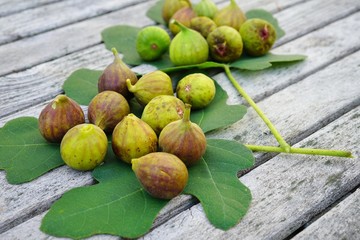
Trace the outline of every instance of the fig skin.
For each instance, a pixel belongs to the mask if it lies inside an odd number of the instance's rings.
[[[240,58],[243,51],[243,45],[242,38],[239,32],[233,28],[226,26],[219,26],[209,34],[207,38],[207,42],[209,46],[210,51],[210,55],[215,61],[219,62],[223,62],[225,63],[234,61]]]
[[[131,85],[131,81],[127,79],[127,86],[129,91],[133,93],[137,101],[143,106],[147,105],[154,97],[161,95],[174,95],[173,87],[172,85],[172,81],[169,75],[164,72],[158,70],[146,74],[141,77],[135,85]]]
[[[194,6],[194,9],[198,16],[205,16],[211,19],[213,18],[218,11],[218,9],[215,3],[211,0],[201,0],[199,3]]]
[[[114,62],[109,65],[105,68],[102,74],[99,78],[98,83],[98,92],[103,92],[101,91],[109,90],[117,92],[124,96],[127,99],[131,99],[132,95],[128,90],[126,84],[126,79],[130,79],[132,84],[136,83],[138,79],[136,75],[120,58],[116,49],[112,47],[112,51],[114,56]]]
[[[216,29],[217,27],[214,21],[209,18],[205,16],[199,16],[201,17],[196,17],[191,20],[190,24],[190,28],[199,32],[206,39],[209,34],[209,33]]]
[[[107,152],[108,144],[108,140],[106,134],[98,127],[92,124],[88,123],[84,123],[76,126],[70,129],[65,135],[61,142],[60,146],[60,150],[61,156],[65,163],[70,167],[77,170],[84,171],[92,170],[93,169],[104,161]]]
[[[198,64],[207,61],[209,54],[209,48],[206,39],[198,32],[192,29],[186,27],[180,23],[176,21],[174,23],[178,25],[181,30],[173,39],[170,44],[169,52],[169,56],[172,63],[177,66],[179,65],[183,65]]]
[[[214,98],[216,93],[216,88],[213,80],[204,74],[200,73],[193,73],[195,74],[190,74],[181,79],[178,83],[176,90],[177,97],[185,103],[191,104],[193,109],[199,109],[204,108],[210,104]]]
[[[229,26],[233,28],[238,32],[241,26],[246,20],[246,16],[237,4],[235,0],[231,0],[229,5],[221,9],[217,12],[213,18],[213,19],[217,26]]]
[[[260,56],[264,55],[269,52],[273,45],[276,40],[276,33],[275,29],[272,24],[265,20],[256,18],[252,18],[254,19],[249,19],[241,26],[240,31],[244,45],[244,49],[247,54],[251,56]]]
[[[161,130],[168,124],[173,121],[177,120],[182,119],[184,113],[185,107],[184,103],[179,99],[174,96],[165,95],[161,95],[152,99],[145,107],[142,114],[141,119],[151,126],[151,128],[157,133],[155,134],[160,134]]]
[[[162,12],[162,16],[166,24],[168,24],[172,16],[180,9],[184,7],[190,7],[191,5],[190,1],[188,0],[165,0],[163,5]]]
[[[78,103],[65,95],[61,94],[57,96],[48,104],[45,107],[41,112],[38,119],[39,125],[39,129],[41,134],[47,141],[56,143],[60,143],[63,137],[69,129],[79,124],[85,123],[85,117],[83,111]]]
[[[172,34],[174,35],[178,34],[181,30],[179,26],[173,22],[176,20],[179,24],[180,23],[186,27],[190,27],[190,24],[191,20],[197,16],[194,10],[190,7],[184,7],[175,12],[175,13],[171,18],[169,22],[169,28]]]
[[[88,116],[89,122],[94,124],[99,127],[107,133],[111,133],[115,127],[124,117],[130,113],[130,108],[128,103],[126,99],[120,94],[116,92],[112,91],[104,91],[99,93],[93,98],[89,104],[88,109]]]
[[[156,26],[149,26],[140,30],[137,35],[136,42],[136,49],[141,58],[146,61],[153,61],[161,58],[164,53],[168,50],[171,40],[169,35],[163,28]]]
[[[185,165],[179,158],[174,155],[168,153],[162,152],[153,152],[155,153],[150,153],[140,158],[136,158],[131,161],[133,170],[137,178],[146,191],[152,196],[156,198],[165,199],[171,199],[177,196],[182,192],[186,185],[188,181],[188,171]]]
[[[112,148],[114,153],[118,157],[123,161],[127,163],[131,163],[131,159],[140,157],[149,153],[157,151],[157,143],[158,139],[156,134],[153,130],[148,124],[137,117],[131,113],[124,117],[123,120],[118,123],[114,129],[112,136]]]
[[[190,121],[190,114],[191,104],[185,104],[185,111],[183,119],[172,122],[167,125],[161,132],[159,136],[159,147],[161,151],[170,153],[175,155],[181,159],[188,167],[193,165],[197,163],[205,153],[207,144],[205,135],[201,128],[196,124]]]

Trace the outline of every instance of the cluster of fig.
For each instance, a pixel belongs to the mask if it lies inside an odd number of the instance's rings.
[[[262,56],[269,52],[276,39],[276,32],[274,26],[266,20],[255,18],[247,19],[244,13],[234,0],[230,0],[229,4],[220,10],[212,0],[201,0],[198,4],[194,5],[188,0],[165,0],[162,10],[162,16],[169,29],[170,34],[163,28],[156,26],[145,27],[139,33],[137,39],[137,50],[140,56],[146,61],[156,60],[162,57],[164,53],[169,52],[170,59],[174,65],[183,65],[198,64],[210,60],[225,63],[234,61],[240,58],[244,53],[250,56]]]
[[[115,155],[122,161],[132,166],[133,171],[141,184],[148,193],[156,198],[170,199],[181,193],[187,184],[188,176],[187,168],[199,162],[206,151],[206,138],[201,128],[190,120],[191,109],[201,109],[207,107],[215,97],[216,90],[214,82],[211,78],[201,73],[190,74],[181,79],[174,90],[169,74],[158,70],[143,75],[139,78],[120,58],[117,52],[113,47],[114,61],[106,67],[98,80],[98,94],[89,102],[87,116],[88,121],[85,120],[85,115],[79,104],[67,96],[62,94],[55,97],[41,112],[39,118],[39,129],[44,138],[50,142],[60,143],[60,154],[65,163],[73,169],[84,171],[91,170],[103,163],[110,146]],[[136,116],[131,110],[129,102],[134,97],[143,109],[141,117]],[[109,142],[111,137],[111,147]]]

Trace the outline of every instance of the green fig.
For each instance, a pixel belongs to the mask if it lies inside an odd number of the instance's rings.
[[[174,155],[168,153],[162,152],[154,152],[139,158],[132,159],[132,168],[137,178],[146,191],[152,196],[156,198],[165,199],[171,199],[177,196],[182,192],[186,185],[188,180],[188,171],[185,165],[179,158]]]
[[[241,25],[245,22],[246,18],[245,14],[243,12],[237,4],[235,0],[230,0],[230,4],[222,9],[219,10],[215,15],[213,19],[217,26],[229,26],[239,31]]]
[[[200,109],[205,107],[209,105],[215,97],[216,89],[215,85],[213,80],[204,74],[200,73],[193,73],[195,74],[190,74],[186,76],[179,81],[177,85],[176,91],[177,97],[185,103],[191,104],[193,109]]]
[[[191,4],[189,0],[165,0],[162,9],[162,17],[167,25],[170,19],[175,13],[175,12],[184,7],[188,7],[192,5]]]
[[[153,72],[148,73],[142,76],[135,85],[131,85],[131,82],[128,78],[127,83],[128,90],[133,93],[137,101],[143,106],[147,105],[150,100],[157,96],[162,95],[174,95],[171,78],[164,72],[158,70]]]
[[[139,31],[137,35],[136,42],[136,49],[139,55],[143,60],[147,61],[151,61],[159,59],[163,54],[167,51],[171,41],[169,34],[162,28],[157,26],[147,26]]]
[[[194,9],[198,16],[205,16],[211,19],[212,19],[218,10],[218,9],[215,3],[211,0],[201,0],[199,3],[194,6]]]
[[[207,38],[208,34],[214,30],[215,30],[217,26],[216,25],[214,21],[209,18],[205,16],[199,16],[201,17],[196,17],[191,20],[190,24],[190,28],[199,32],[205,38]]]
[[[231,62],[239,59],[243,51],[243,44],[241,36],[239,32],[233,28],[228,26],[220,26],[210,33],[207,38],[207,42],[209,46],[210,51],[210,55],[215,61],[220,62]]]
[[[207,61],[209,53],[209,48],[206,39],[198,32],[192,29],[186,27],[180,23],[176,21],[174,23],[178,25],[181,30],[173,39],[170,44],[169,53],[171,62],[175,65],[183,65],[198,64]]]
[[[204,154],[206,150],[206,138],[204,133],[200,127],[196,124],[190,121],[190,114],[191,104],[185,104],[185,112],[183,118],[179,120],[169,123],[161,132],[159,136],[159,147],[161,151],[170,153],[175,155],[181,159],[187,166],[195,165],[201,158]]]
[[[190,23],[193,18],[197,16],[194,10],[190,7],[184,7],[180,9],[171,17],[171,18],[169,22],[169,28],[173,35],[175,35],[180,32],[180,27],[176,24],[174,23],[174,19],[175,20],[183,25],[187,27],[190,27]]]
[[[85,171],[93,169],[104,161],[107,152],[108,144],[108,140],[106,134],[98,127],[92,124],[84,123],[76,126],[72,128],[66,133],[61,142],[60,149],[61,156],[65,163],[70,167],[77,170]]]
[[[65,95],[60,94],[48,104],[45,107],[41,112],[39,116],[39,129],[41,134],[47,141],[52,142],[56,142],[60,143],[63,137],[69,129],[79,124],[85,123],[85,117],[83,111],[78,103],[73,100]]]
[[[260,56],[266,54],[271,48],[276,40],[276,31],[272,24],[265,20],[256,18],[252,18],[254,19],[249,19],[242,25],[240,29],[240,33],[242,37],[245,52],[249,55],[254,56]]]
[[[128,99],[132,97],[132,94],[128,90],[126,84],[126,79],[130,79],[133,85],[138,81],[136,74],[120,59],[120,58],[116,49],[112,47],[112,51],[114,56],[114,62],[108,65],[105,69],[100,77],[98,81],[98,91],[101,92],[107,90],[115,91],[121,94]]]
[[[126,99],[120,94],[116,92],[112,91],[104,91],[99,93],[93,98],[89,104],[88,109],[88,116],[89,122],[96,125],[106,132],[112,132],[115,126],[122,120],[124,116],[128,115],[130,112],[130,108],[128,103]]]
[[[171,122],[182,118],[185,108],[184,103],[179,99],[174,96],[165,95],[161,95],[152,99],[145,107],[142,114],[141,119],[151,126],[152,130],[153,129],[158,135],[164,127]]]
[[[140,157],[149,153],[157,151],[157,135],[153,130],[148,124],[137,117],[131,113],[124,117],[116,126],[113,131],[112,138],[112,149],[116,156],[126,163],[130,163],[131,159]]]

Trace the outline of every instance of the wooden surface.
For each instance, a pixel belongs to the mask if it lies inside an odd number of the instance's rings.
[[[163,209],[154,223],[153,230],[141,239],[355,239],[360,239],[360,195],[358,190],[360,182],[360,162],[358,157],[360,153],[360,35],[358,30],[360,26],[360,1],[346,0],[265,0],[257,1],[243,0],[238,2],[245,11],[254,8],[262,8],[272,12],[287,34],[276,45],[272,52],[282,54],[304,54],[309,57],[304,61],[294,64],[282,64],[266,70],[254,72],[244,71],[235,71],[234,76],[270,119],[289,143],[299,147],[326,148],[350,150],[355,157],[351,159],[318,156],[256,153],[256,167],[240,177],[241,181],[250,188],[253,198],[249,212],[238,225],[226,232],[214,228],[208,221],[200,204],[190,196],[182,195],[174,199]],[[146,10],[156,2],[143,0],[131,1],[90,1],[86,0],[62,1],[0,1],[0,127],[10,120],[22,116],[38,116],[43,107],[61,91],[62,84],[71,72],[82,67],[102,70],[113,59],[102,43],[100,33],[104,28],[118,24],[126,24],[140,27],[155,24],[145,16]],[[11,185],[6,182],[4,171],[0,171],[0,239],[58,239],[46,235],[39,230],[41,219],[53,202],[69,189],[94,183],[89,173],[78,172],[62,166],[29,183],[18,185]],[[242,120],[228,127],[212,132],[209,137],[233,139],[246,144],[277,144],[265,125],[250,107]],[[212,76],[229,94],[229,104],[245,103],[223,74]],[[97,236],[90,239],[119,239],[111,236]],[[215,1],[220,7],[227,5],[229,1]],[[139,70],[150,71],[145,67],[140,65]]]

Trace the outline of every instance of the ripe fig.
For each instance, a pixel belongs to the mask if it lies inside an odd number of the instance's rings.
[[[199,16],[201,17],[196,17],[191,20],[190,24],[190,28],[195,30],[199,32],[205,38],[207,37],[209,33],[216,29],[217,26],[213,20],[205,16]]]
[[[85,122],[85,117],[83,112],[79,104],[70,98],[62,94],[55,97],[41,112],[39,116],[39,129],[41,134],[47,141],[52,142],[56,142],[60,143],[63,137],[69,129],[77,125]]]
[[[215,3],[211,0],[201,0],[199,3],[194,6],[194,9],[198,16],[205,16],[211,19],[212,19],[218,10],[218,9]]]
[[[166,24],[168,24],[169,21],[175,12],[184,7],[188,7],[192,5],[191,4],[189,0],[165,0],[162,9],[162,16]]]
[[[213,80],[204,74],[200,73],[193,73],[195,74],[190,74],[181,79],[178,83],[176,90],[177,97],[185,103],[191,104],[193,109],[198,109],[203,108],[209,105],[215,97],[216,89],[215,85]]]
[[[137,117],[131,113],[126,116],[118,123],[114,129],[112,136],[112,149],[116,156],[126,163],[130,163],[132,158],[138,158],[148,153],[157,151],[157,135],[153,130],[148,124]]]
[[[222,62],[230,62],[236,60],[241,56],[243,49],[243,44],[241,36],[239,32],[233,28],[225,26],[218,27],[208,35],[207,40],[209,47],[210,51],[210,55],[215,61]]]
[[[169,53],[171,62],[175,65],[183,65],[198,64],[207,61],[209,53],[209,48],[206,39],[198,32],[192,29],[186,27],[180,23],[176,21],[174,23],[178,25],[181,30],[173,39],[170,44]]]
[[[152,99],[157,96],[162,95],[174,95],[171,78],[164,72],[158,70],[153,72],[148,73],[142,76],[135,85],[131,85],[131,81],[128,79],[126,83],[128,88],[130,92],[132,92],[139,103],[144,106]]]
[[[219,10],[215,15],[213,19],[217,26],[229,26],[233,28],[238,31],[243,23],[245,22],[246,18],[245,14],[243,12],[237,4],[235,0],[230,0],[230,4],[222,9]]]
[[[103,162],[107,152],[108,144],[108,140],[106,134],[98,127],[92,124],[86,123],[75,126],[70,129],[65,135],[61,142],[60,149],[61,156],[65,163],[70,167],[74,169],[83,171],[92,170]]]
[[[105,69],[99,79],[98,84],[98,91],[101,92],[107,90],[115,91],[121,94],[128,99],[132,97],[132,94],[128,90],[126,84],[126,79],[130,79],[133,85],[138,81],[136,74],[120,59],[120,58],[116,49],[112,47],[112,51],[114,55],[114,62],[108,65]]]
[[[242,37],[245,52],[249,55],[254,56],[260,56],[266,54],[271,48],[276,40],[276,33],[275,29],[272,24],[265,20],[255,18],[249,19],[240,27],[240,33]]]
[[[140,30],[137,35],[136,42],[136,49],[141,58],[146,61],[151,61],[159,59],[163,54],[167,51],[171,41],[169,34],[162,28],[157,26],[149,26]]]
[[[164,127],[171,122],[177,120],[182,119],[185,107],[183,102],[179,99],[174,96],[165,95],[161,95],[154,98],[146,105],[143,111],[141,119],[150,125],[153,130],[158,134],[159,134]]]
[[[204,154],[206,150],[206,138],[204,133],[200,127],[196,124],[190,121],[190,114],[191,104],[185,104],[185,111],[183,119],[172,122],[167,125],[161,132],[159,136],[159,147],[161,151],[170,153],[175,155],[181,159],[186,165],[186,166],[190,166],[198,162]]]
[[[174,19],[175,20],[183,25],[187,27],[190,27],[191,18],[192,19],[197,16],[194,10],[190,7],[184,7],[175,12],[175,13],[171,18],[169,22],[169,28],[173,35],[175,35],[181,31],[180,27],[176,24],[174,23]]]
[[[171,199],[175,197],[181,193],[185,187],[187,183],[188,179],[188,171],[185,165],[179,158],[174,155],[168,153],[162,152],[153,152],[155,153],[150,153],[142,157],[133,159],[131,162],[132,164],[132,168],[137,178],[146,191],[152,196],[157,198],[164,199]]]
[[[112,132],[115,126],[122,120],[124,116],[128,115],[130,112],[130,108],[128,103],[126,99],[120,94],[116,92],[112,91],[104,91],[99,93],[93,98],[89,104],[88,109],[88,116],[89,122],[96,125],[106,132]]]

